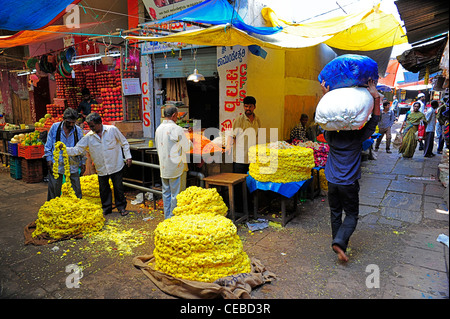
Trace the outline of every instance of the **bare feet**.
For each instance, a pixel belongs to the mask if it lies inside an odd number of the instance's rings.
[[[338,255],[338,259],[341,261],[346,262],[348,261],[348,258],[344,251],[337,245],[332,245],[332,248],[337,255]]]

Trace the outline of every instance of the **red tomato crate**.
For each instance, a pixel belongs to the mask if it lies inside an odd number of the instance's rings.
[[[44,145],[23,146],[19,144],[18,149],[18,156],[27,159],[39,159],[43,157],[44,153]]]
[[[22,175],[22,180],[27,183],[38,183],[43,181],[43,163],[42,159],[25,159],[21,161]]]

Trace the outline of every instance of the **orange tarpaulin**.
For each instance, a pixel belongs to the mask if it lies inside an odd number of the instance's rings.
[[[379,79],[378,84],[383,84],[390,87],[394,87],[396,83],[396,77],[399,66],[399,61],[398,63],[397,59],[393,59],[391,60],[390,60],[387,68],[385,77]]]
[[[79,32],[80,29],[90,27],[99,23],[97,22],[91,23],[81,24],[79,28],[68,27],[63,25],[49,26],[39,30],[29,30],[21,31],[11,36],[4,36],[0,37],[0,48],[9,48],[17,46],[22,46],[40,42],[45,42],[60,38],[73,33]]]

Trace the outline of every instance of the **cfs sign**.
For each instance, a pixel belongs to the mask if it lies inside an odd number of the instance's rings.
[[[141,86],[142,108],[142,118],[143,132],[143,136],[152,138],[154,132],[153,113],[153,80],[151,74],[151,56],[147,55],[143,55],[141,58]]]
[[[151,123],[150,101],[148,82],[143,82],[142,85],[142,91],[143,119],[143,125],[147,127],[150,127]]]

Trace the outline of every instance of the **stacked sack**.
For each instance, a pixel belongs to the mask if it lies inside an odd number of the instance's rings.
[[[325,86],[329,86],[330,91],[322,97],[316,109],[315,121],[325,130],[329,131],[348,130],[357,130],[363,127],[368,120],[373,110],[373,98],[366,87],[369,79],[376,81],[378,80],[378,67],[376,62],[372,59],[366,56],[351,54],[347,54],[338,57],[327,64],[320,73],[318,78],[319,82],[325,81]]]

